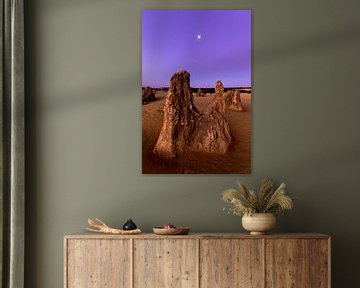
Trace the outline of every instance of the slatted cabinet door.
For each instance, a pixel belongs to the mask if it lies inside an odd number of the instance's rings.
[[[198,270],[197,268],[198,256],[197,250],[198,244],[198,240],[194,239],[171,239],[171,235],[169,239],[152,239],[134,240],[134,288],[197,288]]]
[[[258,288],[263,287],[264,283],[263,243],[261,239],[202,239],[200,243],[200,287],[209,288]]]
[[[102,239],[98,240],[92,239],[68,239],[66,253],[67,266],[65,282],[65,287],[70,288],[127,288],[131,287],[131,249],[130,240],[112,240]]]

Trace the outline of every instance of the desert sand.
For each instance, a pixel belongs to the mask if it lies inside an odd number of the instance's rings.
[[[200,152],[188,152],[178,157],[177,161],[172,163],[163,161],[154,155],[153,150],[159,135],[162,125],[164,112],[163,108],[166,96],[166,92],[159,90],[156,94],[156,101],[147,104],[142,106],[142,172],[145,174],[227,174],[231,173],[236,174],[251,174],[251,93],[241,93],[241,98],[245,111],[239,112],[226,109],[226,117],[228,121],[232,140],[228,151],[225,155],[221,154]],[[211,101],[212,95],[208,94],[204,97],[196,97],[194,92],[194,104],[200,112],[204,111]]]

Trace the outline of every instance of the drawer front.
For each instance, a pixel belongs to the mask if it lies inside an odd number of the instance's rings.
[[[198,240],[192,239],[148,239],[144,240],[134,240],[134,288],[193,288],[197,287],[198,271],[197,266],[198,260],[197,246]]]
[[[88,240],[78,239],[69,239],[67,242],[66,256],[67,262],[67,266],[65,278],[65,288],[127,288],[131,287],[131,246],[130,240],[98,240],[92,239]]]
[[[237,287],[252,288],[256,288],[263,287],[264,283],[263,242],[259,239],[205,239],[200,241],[200,287],[209,288],[207,287],[218,288],[233,288]]]

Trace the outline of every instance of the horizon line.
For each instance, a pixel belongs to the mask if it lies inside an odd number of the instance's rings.
[[[153,89],[163,89],[165,88],[167,89],[171,86],[157,86],[145,85],[140,86],[143,88],[149,87]],[[236,88],[250,89],[253,87],[251,86],[224,86],[225,89]],[[190,86],[190,88],[202,88],[211,89],[215,89],[215,86],[206,87],[204,86]]]

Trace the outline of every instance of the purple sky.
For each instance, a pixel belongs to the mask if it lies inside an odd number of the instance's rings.
[[[251,86],[251,10],[144,10],[142,14],[142,86],[156,87],[169,86],[170,77],[178,70],[186,70],[191,74],[191,87],[214,87],[215,81],[221,80],[225,87]]]

